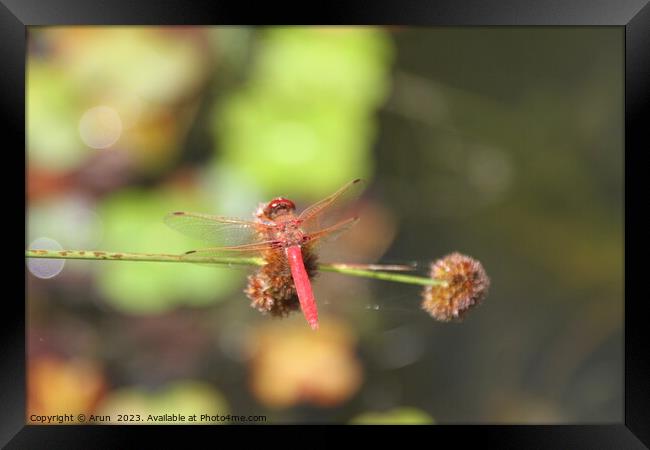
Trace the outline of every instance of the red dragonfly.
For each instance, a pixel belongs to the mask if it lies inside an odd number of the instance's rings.
[[[360,179],[355,179],[327,197],[309,206],[298,215],[295,214],[295,203],[286,198],[279,197],[260,205],[255,214],[255,221],[187,212],[174,212],[167,215],[164,221],[171,227],[187,235],[220,246],[187,252],[193,256],[208,257],[235,253],[249,256],[253,254],[261,255],[267,263],[254,275],[250,276],[246,293],[253,302],[252,306],[274,315],[283,316],[300,307],[312,329],[318,329],[318,313],[310,280],[317,272],[315,248],[318,244],[347,230],[358,221],[357,216],[341,220],[342,214],[351,200],[360,194],[363,184]]]

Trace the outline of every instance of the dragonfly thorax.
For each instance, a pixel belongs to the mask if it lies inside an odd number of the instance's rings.
[[[300,245],[304,243],[306,237],[295,220],[289,220],[289,221],[277,223],[274,229],[274,240],[278,241],[283,247],[288,247],[296,245]]]

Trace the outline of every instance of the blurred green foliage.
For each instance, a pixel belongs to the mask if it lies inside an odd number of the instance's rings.
[[[204,306],[220,300],[241,286],[242,272],[219,268],[196,265],[163,263],[142,264],[130,262],[121,262],[114,264],[106,264],[97,268],[97,285],[103,295],[116,307],[125,312],[141,314],[161,313],[182,305]],[[103,248],[117,250],[127,248],[134,252],[155,253],[182,253],[202,245],[166,227],[161,218],[170,212],[170,208],[203,211],[207,204],[187,191],[177,192],[170,190],[149,191],[131,190],[121,192],[104,201],[99,212],[104,220],[104,231]]]
[[[148,391],[141,388],[133,387],[122,388],[113,392],[99,407],[98,414],[110,415],[112,420],[117,423],[118,414],[125,415],[140,415],[141,423],[152,424],[160,423],[165,424],[223,424],[228,422],[213,420],[199,420],[202,414],[213,416],[219,415],[224,416],[229,414],[229,406],[222,394],[208,384],[189,380],[184,380],[171,383],[153,391]],[[182,421],[174,420],[156,420],[156,422],[147,421],[149,415],[158,416],[184,415],[186,420]],[[190,421],[186,418],[196,414],[196,421]]]
[[[27,125],[30,163],[35,167],[60,172],[77,169],[92,158],[96,150],[86,146],[79,137],[79,120],[87,110],[99,104],[119,113],[123,128],[115,148],[126,151],[138,172],[152,174],[167,168],[175,153],[184,128],[192,115],[192,108],[186,109],[184,103],[188,95],[192,95],[204,86],[211,61],[197,44],[197,34],[171,31],[161,33],[153,27],[79,27],[44,30],[33,28],[29,37],[32,50],[28,70]]]
[[[371,112],[384,100],[389,88],[388,68],[392,58],[392,45],[383,32],[375,29],[341,29],[333,27],[324,29],[292,28],[275,28],[262,30],[258,45],[258,55],[247,77],[245,85],[218,105],[212,120],[220,152],[216,163],[234,169],[263,186],[286,192],[297,192],[314,198],[329,192],[351,179],[371,176],[373,165],[371,150],[377,126]]]
[[[80,163],[87,151],[83,146],[77,128],[76,116],[79,110],[80,96],[71,80],[59,69],[38,60],[30,59],[27,73],[27,127],[27,139],[29,143],[29,157],[30,163],[36,163],[54,170],[64,171],[73,169]]]
[[[170,32],[161,35],[155,28],[142,27],[96,28],[90,27],[84,30],[77,30],[78,45],[67,44],[64,49],[69,57],[68,64],[64,66],[69,78],[75,85],[77,90],[85,93],[91,98],[102,98],[118,89],[131,93],[136,93],[141,100],[156,105],[163,105],[173,103],[199,88],[205,73],[206,56],[196,44],[191,33],[186,34]]]
[[[384,412],[366,412],[357,416],[350,421],[350,424],[357,425],[431,425],[435,423],[434,419],[427,413],[417,408],[401,407]]]

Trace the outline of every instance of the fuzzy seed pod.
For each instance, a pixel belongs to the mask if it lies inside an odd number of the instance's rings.
[[[448,255],[431,264],[430,277],[437,280],[445,281],[447,285],[430,286],[424,287],[422,307],[436,320],[445,322],[454,321],[461,321],[469,310],[483,301],[487,294],[490,283],[490,280],[480,262],[472,258],[456,252]]]
[[[300,305],[289,265],[283,250],[268,251],[264,256],[267,263],[256,272],[248,277],[248,285],[244,292],[251,301],[251,306],[262,312],[278,317],[284,317],[300,309]],[[303,252],[304,263],[310,280],[316,275],[317,261],[316,255],[306,246]]]

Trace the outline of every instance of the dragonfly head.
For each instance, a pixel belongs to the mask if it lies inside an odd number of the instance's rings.
[[[280,197],[278,197],[267,204],[263,211],[265,216],[271,219],[276,219],[277,217],[292,213],[295,211],[295,204],[290,200]]]

